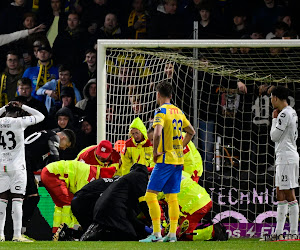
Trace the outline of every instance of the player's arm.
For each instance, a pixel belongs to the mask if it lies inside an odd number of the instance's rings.
[[[164,153],[162,152],[158,153],[157,151],[159,144],[162,132],[163,126],[158,124],[157,124],[154,129],[153,140],[153,159],[155,163],[157,161],[157,157],[161,155],[162,154]]]
[[[285,113],[280,113],[278,117],[278,111],[279,110],[275,109],[272,114],[273,119],[272,120],[272,125],[270,134],[271,138],[272,141],[275,142],[279,141],[283,133],[287,126],[289,118],[288,117]]]
[[[0,109],[0,117],[6,110],[6,105],[2,107]]]
[[[59,142],[60,140],[58,135],[52,135],[48,141],[48,145],[50,150],[50,154],[48,164],[52,162],[58,161],[60,160],[59,155]]]
[[[35,124],[40,122],[44,120],[45,116],[40,112],[37,110],[30,107],[26,105],[22,105],[21,108],[25,111],[26,111],[31,114],[31,115],[35,120]]]
[[[195,134],[195,131],[192,125],[190,123],[188,126],[183,128],[183,129],[186,133],[183,139],[183,148],[185,148],[189,142],[190,142],[192,138]]]

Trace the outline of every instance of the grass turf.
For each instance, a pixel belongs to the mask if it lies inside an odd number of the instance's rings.
[[[39,241],[32,243],[1,242],[0,243],[0,249],[7,249],[11,250],[16,249],[20,250],[27,249],[43,249],[48,250],[52,249],[54,250],[63,249],[61,250],[70,249],[83,249],[87,250],[92,249],[124,249],[122,250],[131,249],[129,250],[138,249],[149,249],[147,250],[156,249],[206,249],[204,250],[212,249],[216,250],[223,249],[229,249],[233,250],[238,249],[269,249],[273,250],[278,249],[300,249],[300,241],[272,242],[261,242],[257,239],[231,239],[226,242],[202,242],[198,241],[192,242],[161,243],[150,243],[128,242],[59,242],[43,241]]]

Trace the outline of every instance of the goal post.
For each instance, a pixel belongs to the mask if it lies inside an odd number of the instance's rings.
[[[258,237],[265,233],[272,233],[275,228],[276,206],[276,193],[274,187],[274,145],[270,137],[272,107],[267,89],[271,85],[284,85],[290,89],[289,103],[298,113],[300,109],[300,101],[298,97],[300,92],[300,40],[273,40],[97,40],[97,140],[109,139],[113,144],[117,139],[128,140],[128,128],[134,117],[140,117],[148,128],[156,106],[154,85],[163,80],[170,81],[173,87],[173,102],[184,111],[196,130],[194,142],[202,156],[204,164],[204,171],[199,183],[204,186],[211,196],[214,205],[211,215],[214,222],[223,221],[232,237]],[[296,194],[299,200],[299,189]]]
[[[106,116],[106,86],[107,82],[106,75],[106,50],[109,48],[120,48],[124,49],[129,48],[164,48],[168,49],[173,48],[191,48],[189,49],[198,48],[239,48],[243,47],[256,48],[263,48],[276,47],[285,48],[300,47],[300,42],[298,39],[274,40],[253,39],[233,40],[120,40],[112,39],[106,40],[98,40],[97,45],[97,90],[97,108],[98,112],[97,117],[97,140],[98,142],[105,139],[106,128],[105,130]]]

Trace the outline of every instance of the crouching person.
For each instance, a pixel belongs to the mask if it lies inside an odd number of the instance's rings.
[[[65,223],[71,228],[78,227],[78,223],[76,219],[73,215],[71,209],[71,202],[73,198],[75,193],[88,183],[94,180],[99,178],[100,173],[100,169],[95,166],[91,166],[82,162],[71,160],[67,161],[59,161],[51,163],[42,169],[41,178],[42,182],[49,193],[55,204],[55,208],[53,222],[53,228],[52,232],[55,233],[60,225],[60,224]]]
[[[106,241],[132,241],[141,239],[147,236],[147,232],[145,230],[145,224],[138,219],[137,217],[141,210],[145,215],[148,214],[148,221],[151,221],[146,203],[143,201],[143,197],[146,191],[148,180],[148,171],[146,165],[134,164],[132,167],[130,172],[126,175],[121,177],[110,185],[108,187],[96,201],[93,211],[92,223],[80,239],[82,241],[93,241],[97,240]]]

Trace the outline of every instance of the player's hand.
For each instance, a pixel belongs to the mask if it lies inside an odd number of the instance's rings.
[[[157,153],[159,152],[153,152],[153,159],[155,163],[157,162],[157,158],[161,155],[163,154],[163,152]]]
[[[15,107],[22,107],[22,103],[18,101],[11,101],[10,104]]]
[[[272,118],[277,118],[279,113],[279,110],[278,109],[274,109],[272,114]]]

